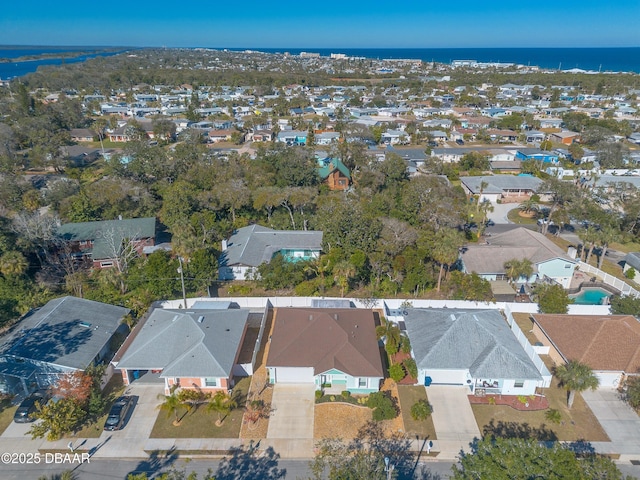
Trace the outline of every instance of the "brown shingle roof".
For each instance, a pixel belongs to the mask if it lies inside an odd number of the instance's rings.
[[[627,373],[636,373],[640,368],[640,322],[630,315],[599,316],[595,315],[564,315],[536,314],[531,316],[565,359],[577,360],[588,365],[594,370],[603,371],[623,371]]]
[[[315,375],[325,372],[334,368],[353,376],[361,376],[380,377],[384,376],[375,328],[374,317],[372,310],[356,309],[282,308],[276,310],[268,358],[266,363],[268,367],[313,367]]]

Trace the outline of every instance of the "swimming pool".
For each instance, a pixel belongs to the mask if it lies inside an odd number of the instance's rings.
[[[573,304],[584,305],[600,305],[605,304],[604,299],[609,297],[612,295],[610,293],[602,289],[598,288],[585,288],[576,295],[569,295],[574,300]]]

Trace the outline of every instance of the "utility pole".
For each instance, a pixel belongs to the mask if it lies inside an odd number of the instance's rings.
[[[183,304],[185,309],[187,309],[186,290],[185,291],[184,275],[183,268],[182,257],[178,256],[179,264],[180,265],[178,269],[177,270],[180,275],[182,289],[183,299]]]

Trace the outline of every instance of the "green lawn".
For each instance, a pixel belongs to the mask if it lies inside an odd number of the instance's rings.
[[[398,394],[400,403],[401,411],[406,433],[410,436],[418,436],[422,439],[427,439],[434,440],[437,438],[431,415],[425,421],[414,421],[410,414],[411,406],[419,400],[428,400],[425,388],[421,386],[414,386],[398,385]]]
[[[544,440],[575,441],[579,440],[596,441],[610,441],[606,434],[580,394],[576,395],[574,404],[571,410],[566,407],[567,391],[558,387],[557,381],[554,377],[551,387],[543,392],[549,401],[550,407],[561,412],[562,419],[560,424],[551,423],[545,417],[545,410],[539,411],[518,411],[508,406],[498,405],[471,405],[480,430],[483,435],[493,433],[499,436],[503,436]],[[553,365],[548,356],[541,356],[549,368]]]
[[[538,218],[534,217],[530,218],[520,216],[519,214],[520,210],[517,206],[508,212],[507,216],[510,221],[516,224],[536,224]]]
[[[2,434],[11,423],[13,421],[14,415],[17,409],[17,405],[13,406],[8,402],[0,406],[1,410],[0,411],[0,434]]]
[[[238,398],[238,407],[229,414],[220,427],[214,425],[218,417],[215,412],[207,412],[206,404],[187,413],[185,409],[180,413],[181,423],[178,427],[173,425],[174,415],[168,417],[166,412],[160,410],[149,438],[239,438],[244,410],[243,406],[250,383],[251,377],[246,377],[239,381],[234,388],[234,392],[239,391]]]

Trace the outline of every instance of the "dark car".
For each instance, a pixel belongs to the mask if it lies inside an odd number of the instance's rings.
[[[459,145],[464,145],[464,141],[461,139],[457,139],[456,138],[455,143]]]
[[[119,430],[123,427],[124,422],[133,404],[133,397],[129,396],[123,396],[117,399],[111,408],[103,429],[108,431]]]
[[[36,421],[33,415],[37,410],[37,404],[44,405],[49,400],[45,392],[36,392],[25,398],[19,406],[14,415],[14,422],[19,423],[26,423]]]

